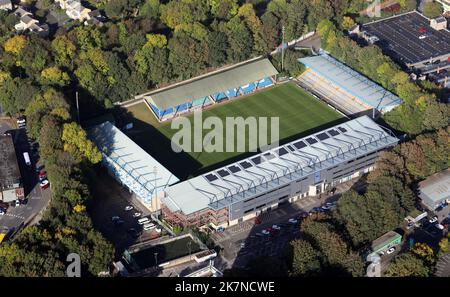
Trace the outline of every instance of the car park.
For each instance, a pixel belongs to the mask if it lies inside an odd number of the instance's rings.
[[[133,209],[133,206],[129,205],[124,208],[125,211],[129,211]]]
[[[389,248],[386,252],[386,254],[391,254],[396,251],[395,250],[395,249],[396,248],[393,247]]]

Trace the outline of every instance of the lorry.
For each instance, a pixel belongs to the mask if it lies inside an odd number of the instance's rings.
[[[24,152],[23,155],[26,165],[30,166],[31,164],[30,158],[28,152]]]

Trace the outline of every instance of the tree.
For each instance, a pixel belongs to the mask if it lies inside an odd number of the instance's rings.
[[[225,26],[224,30],[228,38],[229,48],[228,46],[227,56],[230,63],[234,63],[239,62],[245,60],[249,58],[253,50],[252,46],[253,44],[253,40],[251,32],[243,21],[238,17],[233,17]]]
[[[302,240],[294,240],[289,243],[292,255],[292,268],[290,272],[290,276],[298,277],[299,276],[314,275],[319,273],[321,266],[319,258],[319,254],[308,241]]]
[[[178,25],[183,24],[189,24],[197,21],[201,22],[206,20],[208,15],[209,9],[206,0],[182,0],[178,1],[171,1],[166,4],[160,6],[161,17],[160,18],[166,25],[172,29],[175,29]]]
[[[16,35],[6,40],[4,44],[4,49],[6,52],[11,53],[17,56],[21,54],[26,45],[26,40],[25,36],[21,35]]]
[[[41,75],[41,80],[43,84],[55,85],[59,86],[63,86],[67,85],[70,81],[70,79],[67,73],[60,70],[59,68],[55,67],[50,67],[42,70]]]
[[[390,277],[428,277],[430,272],[422,260],[410,253],[406,253],[396,257],[393,261],[388,267],[384,275]]]
[[[351,29],[351,28],[356,25],[355,24],[354,20],[350,17],[346,16],[344,16],[342,22],[341,26],[343,26],[341,27],[347,30]]]
[[[87,139],[86,133],[77,123],[71,122],[73,123],[64,124],[61,139],[64,141],[66,149],[70,152],[74,152],[74,150],[79,150],[82,154],[85,157],[93,164],[100,162],[102,158],[102,156],[100,152],[93,142]]]
[[[217,18],[227,20],[235,16],[238,10],[238,5],[236,0],[208,0],[208,4],[210,7],[212,15]]]
[[[62,35],[55,37],[51,44],[53,51],[54,56],[55,54],[55,61],[59,66],[63,66],[67,67],[71,66],[73,60],[75,56],[76,51],[76,47],[66,36]]]
[[[424,5],[423,10],[423,14],[428,17],[430,18],[434,18],[442,14],[443,10],[442,9],[442,4],[433,1],[431,2],[426,2]]]
[[[146,0],[144,4],[142,6],[139,12],[140,15],[152,18],[158,18],[160,13],[160,1],[158,0]]]

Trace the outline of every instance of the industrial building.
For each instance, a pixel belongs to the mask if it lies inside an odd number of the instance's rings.
[[[307,69],[298,79],[300,85],[330,104],[342,112],[349,116],[355,116],[367,113],[375,118],[375,110],[377,113],[384,113],[389,111],[401,104],[402,100],[398,97],[354,70],[325,53],[320,55],[300,58],[299,62],[305,65]]]
[[[129,191],[134,193],[141,203],[152,211],[157,211],[160,207],[160,199],[164,194],[164,190],[169,186],[179,181],[179,179],[169,171],[122,132],[111,123],[107,121],[88,130],[88,136],[97,146],[102,154],[102,164],[114,178],[126,187]]]
[[[379,20],[362,25],[359,31],[360,36],[366,39],[369,43],[378,45],[384,52],[419,78],[427,78],[445,87],[450,87],[450,32],[447,28],[447,20],[441,16],[434,19],[430,19],[416,11],[413,11]]]
[[[0,135],[0,200],[6,203],[9,203],[18,199],[24,199],[24,189],[21,182],[21,176],[17,159],[13,141],[11,135]]]
[[[308,196],[316,196],[336,185],[348,181],[372,170],[380,151],[394,146],[399,141],[390,131],[380,126],[366,115],[269,150],[218,169],[168,187],[162,200],[162,213],[164,220],[174,225],[189,226],[200,226],[209,224],[212,228],[227,227],[252,218],[281,204],[295,201]]]
[[[419,190],[420,192],[419,197],[421,198],[422,202],[428,209],[433,210],[437,209],[441,205],[450,203],[450,169],[447,169],[431,176],[419,183]]]
[[[212,104],[234,99],[253,92],[273,85],[276,81],[276,76],[278,72],[267,58],[258,57],[253,59],[246,61],[205,74],[173,85],[136,96],[136,99],[143,99],[152,111],[155,117],[160,121],[169,120],[179,115],[201,109]]]
[[[402,241],[402,236],[396,232],[394,231],[390,231],[373,241],[371,246],[370,253],[367,257],[369,261],[374,258],[379,257],[379,254],[381,254],[385,252],[392,247],[399,245]]]

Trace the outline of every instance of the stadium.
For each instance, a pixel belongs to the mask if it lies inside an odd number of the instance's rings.
[[[110,173],[152,211],[159,211],[167,223],[182,226],[200,226],[208,224],[214,228],[228,227],[253,217],[286,202],[292,202],[307,196],[315,196],[335,186],[372,170],[379,152],[396,144],[398,140],[390,131],[378,125],[366,115],[350,119],[338,110],[342,110],[342,104],[328,104],[302,87],[302,79],[276,84],[272,77],[274,68],[267,59],[254,59],[230,67],[225,71],[218,71],[166,88],[140,95],[129,104],[124,104],[134,124],[133,129],[125,134],[108,121],[88,130],[89,137],[96,143],[103,155],[103,163]],[[228,153],[224,152],[202,153],[174,153],[170,146],[171,136],[176,132],[170,128],[170,120],[184,113],[191,121],[195,98],[205,95],[210,103],[198,105],[203,109],[203,119],[213,115],[222,119],[227,116],[280,117],[280,146],[258,153]],[[368,100],[365,104],[376,107],[381,111],[394,108],[399,102],[396,97],[342,65],[341,72],[331,74],[338,83],[340,78],[346,80],[349,73],[363,85],[359,90],[366,90],[360,96]],[[231,84],[195,86],[191,84],[214,82],[227,71],[243,74],[241,78],[233,78],[240,86],[233,87],[240,93],[238,97],[229,96],[226,90]],[[320,72],[320,63],[314,64],[313,60],[302,60],[308,67],[307,73]],[[212,94],[224,93],[226,98],[217,101]],[[268,78],[271,84],[259,87],[257,83]],[[310,59],[324,59],[329,63],[329,57],[316,56]],[[251,70],[248,65],[259,65],[260,69]],[[249,85],[253,86],[247,92],[242,89]],[[366,96],[370,91],[375,92],[372,96]],[[185,108],[180,108],[180,104],[187,104]]]

